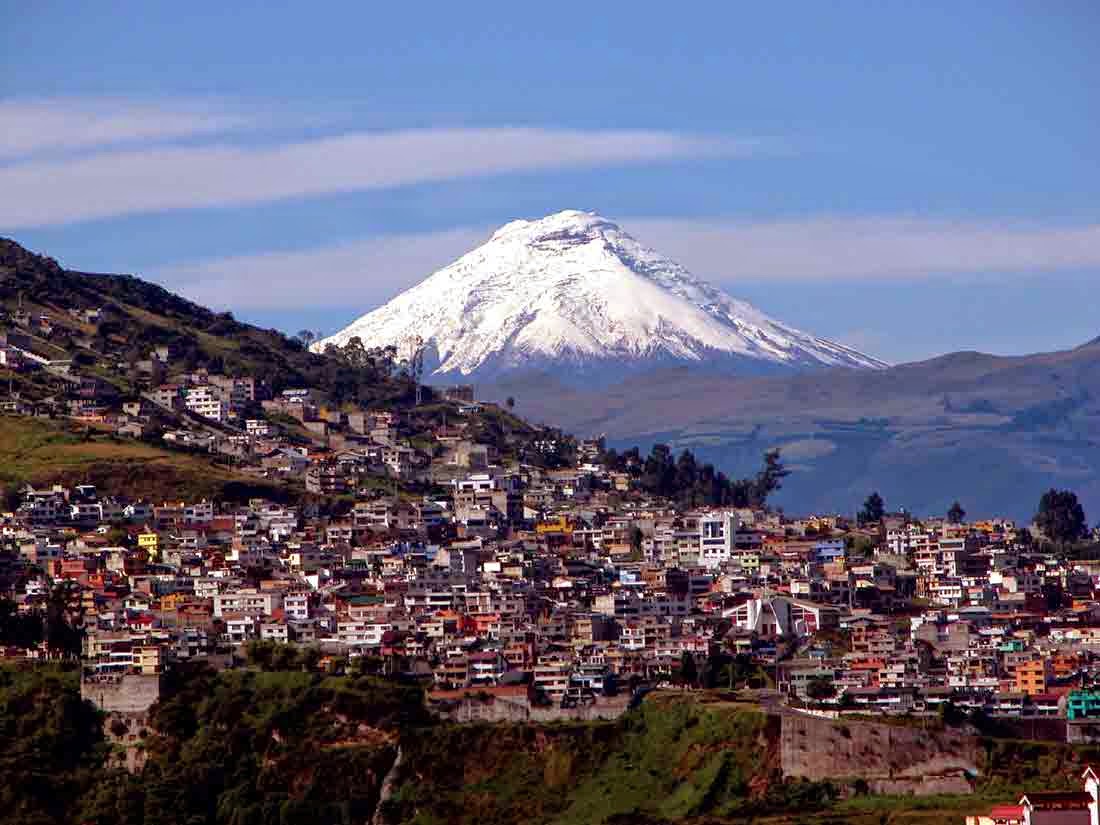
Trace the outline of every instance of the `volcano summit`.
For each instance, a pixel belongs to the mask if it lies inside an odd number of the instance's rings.
[[[754,374],[830,367],[881,368],[887,364],[842,345],[789,327],[691,275],[685,268],[637,242],[613,222],[593,213],[566,210],[535,221],[517,220],[500,227],[487,242],[313,347],[321,351],[329,343],[341,346],[357,335],[367,348],[397,343],[411,334],[424,338],[427,372],[438,378],[493,380],[518,371],[540,371],[565,378],[593,374],[617,376],[652,368],[683,365]]]

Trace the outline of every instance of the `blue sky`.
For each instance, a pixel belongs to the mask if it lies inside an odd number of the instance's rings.
[[[5,2],[0,37],[0,232],[80,269],[133,272],[264,325],[332,331],[460,255],[506,221],[571,208],[597,210],[690,269],[783,320],[898,362],[962,348],[1011,353],[1072,346],[1099,334],[1100,230],[1100,115],[1094,82],[1100,75],[1100,7],[1095,2],[835,3],[618,4],[78,4]]]

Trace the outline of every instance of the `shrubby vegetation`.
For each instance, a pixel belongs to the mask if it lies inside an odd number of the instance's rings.
[[[705,817],[708,821],[733,820],[766,814],[821,809],[833,801],[837,790],[827,783],[782,781],[776,761],[765,758],[769,719],[763,713],[708,707],[690,701],[646,704],[617,722],[565,723],[550,726],[510,725],[450,726],[439,731],[418,731],[408,738],[403,780],[385,811],[392,821],[478,823],[554,822],[563,825],[611,822],[668,822]],[[456,764],[454,753],[466,754]]]
[[[156,733],[147,740],[148,762],[139,777],[118,777],[85,805],[84,816],[96,822],[124,821],[149,825],[165,822],[227,823],[231,825],[307,823],[317,825],[366,822],[376,806],[381,782],[394,757],[395,731],[399,726],[423,722],[419,690],[396,687],[366,676],[355,679],[300,672],[237,671],[215,675],[208,672],[193,673],[179,683],[170,699],[158,705],[151,721]],[[125,821],[111,818],[120,805],[131,814]]]
[[[44,825],[78,821],[73,813],[77,801],[100,781],[109,748],[104,742],[100,715],[80,698],[78,673],[75,666],[40,665],[26,668],[0,667],[0,820],[9,825]]]
[[[276,330],[265,330],[236,320],[230,312],[214,312],[156,285],[131,276],[79,273],[65,270],[53,260],[35,255],[12,242],[0,238],[0,305],[11,305],[22,296],[32,298],[39,306],[69,309],[102,309],[106,312],[91,334],[97,348],[129,362],[146,358],[154,347],[169,347],[174,368],[248,375],[267,382],[274,390],[307,386],[322,390],[337,404],[350,401],[366,404],[411,402],[415,389],[407,377],[396,373],[391,363],[327,357],[309,352],[301,340],[289,338]],[[56,343],[66,343],[60,331]]]
[[[645,492],[675,500],[684,507],[709,506],[760,507],[765,505],[769,496],[781,488],[783,479],[790,473],[782,463],[779,449],[774,449],[765,453],[763,467],[754,478],[732,480],[709,463],[699,464],[691,450],[684,449],[677,458],[666,444],[654,444],[649,455],[643,459],[637,447],[620,453],[612,449],[606,451],[602,459],[610,470],[630,473]]]
[[[838,802],[845,783],[783,781],[774,748],[777,721],[724,693],[658,696],[614,722],[563,722],[552,724],[443,725],[426,717],[419,688],[362,675],[339,676],[303,669],[314,660],[294,658],[289,670],[275,670],[291,660],[278,646],[255,646],[249,652],[265,668],[214,672],[203,666],[180,666],[167,675],[163,699],[153,708],[142,747],[147,760],[141,772],[131,775],[118,767],[120,752],[102,733],[102,716],[81,699],[74,665],[0,666],[0,820],[7,825],[347,825],[370,822],[378,806],[383,778],[392,768],[399,745],[405,757],[395,773],[394,795],[381,807],[386,823],[597,823],[808,822],[864,823],[871,812],[888,811],[895,822],[907,821],[901,811],[973,810],[1026,789],[1074,787],[1083,762],[1096,760],[1097,748],[986,738],[986,765],[975,796],[968,800],[932,798],[912,800],[866,796],[866,783],[850,783],[856,799]],[[747,662],[714,658],[700,667],[700,683],[752,680]]]

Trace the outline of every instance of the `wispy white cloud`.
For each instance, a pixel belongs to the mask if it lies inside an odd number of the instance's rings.
[[[227,107],[211,101],[177,102],[168,105],[112,98],[38,98],[0,100],[0,160],[52,153],[81,151],[132,143],[215,135],[254,126],[259,122],[256,113]]]
[[[912,279],[956,274],[1037,272],[1100,266],[1100,225],[1033,224],[1014,221],[984,221],[886,217],[813,217],[801,219],[755,222],[724,220],[643,219],[630,221],[627,226],[638,238],[676,260],[701,277],[727,284],[745,281],[853,280],[875,278]]]
[[[489,238],[490,228],[461,228],[434,233],[382,236],[309,250],[236,256],[163,268],[151,274],[157,281],[199,303],[219,309],[265,310],[345,307],[352,313],[385,301]]]
[[[758,143],[657,131],[631,130],[592,131],[528,128],[456,128],[354,133],[269,146],[212,145],[161,147],[108,152],[62,160],[34,160],[0,167],[0,227],[11,228],[51,225],[112,216],[177,209],[221,207],[496,174],[570,167],[579,168],[664,160],[669,158],[750,154]]]
[[[755,223],[649,218],[620,221],[621,226],[641,241],[685,265],[692,272],[737,294],[737,282],[832,280],[853,280],[875,278],[914,279],[950,274],[1035,272],[1100,265],[1100,226],[1041,226],[892,218],[829,218]],[[217,259],[163,269],[154,274],[160,282],[206,304],[244,310],[345,307],[351,312],[364,312],[397,294],[486,240],[494,228],[485,226],[419,234],[384,236],[302,251],[269,253]],[[853,332],[845,342],[858,345],[862,333]]]

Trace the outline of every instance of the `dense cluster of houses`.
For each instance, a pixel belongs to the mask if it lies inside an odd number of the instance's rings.
[[[229,376],[200,369],[190,372],[170,371],[175,357],[170,347],[157,347],[142,361],[114,365],[123,372],[137,369],[146,388],[133,396],[123,395],[111,381],[75,370],[63,351],[56,352],[60,360],[32,362],[26,353],[51,347],[46,341],[15,332],[0,332],[0,367],[18,371],[47,370],[63,389],[56,394],[32,401],[12,393],[0,399],[0,414],[65,418],[123,437],[157,441],[167,447],[209,453],[231,463],[242,474],[302,482],[310,492],[329,495],[351,493],[363,484],[387,478],[402,481],[432,481],[429,464],[472,469],[486,468],[495,457],[493,447],[469,440],[461,416],[481,409],[468,386],[451,387],[444,394],[453,402],[459,420],[425,434],[432,447],[414,447],[407,432],[399,431],[396,414],[387,410],[366,411],[329,405],[323,393],[307,388],[290,388],[278,392],[251,376]],[[443,449],[444,456],[431,455],[437,445]]]
[[[327,504],[123,501],[85,486],[25,489],[18,509],[3,516],[10,595],[30,611],[63,579],[81,588],[88,668],[97,672],[159,673],[173,658],[225,655],[254,639],[316,646],[327,655],[382,662],[448,691],[526,691],[552,705],[585,702],[631,685],[684,679],[684,669],[706,684],[749,680],[798,704],[811,702],[890,713],[975,712],[1013,718],[1056,718],[1080,725],[1100,716],[1100,690],[1092,691],[1100,629],[1096,564],[1066,561],[1044,548],[1036,529],[1000,519],[969,522],[890,515],[871,525],[853,525],[840,516],[792,518],[757,508],[686,508],[642,492],[635,468],[605,465],[602,442],[582,442],[564,465],[550,470],[478,437],[481,408],[469,386],[446,389],[443,419],[410,427],[406,411],[331,405],[313,388],[272,390],[256,377],[179,370],[171,347],[154,347],[142,361],[117,366],[144,376],[140,397],[121,398],[108,381],[74,374],[62,351],[49,350],[50,319],[19,312],[0,342],[0,360],[10,368],[46,369],[68,382],[66,414],[130,435],[229,456],[240,472],[295,481]],[[526,446],[538,453],[558,450],[548,430]],[[9,397],[2,412],[36,414],[40,408]]]
[[[599,442],[582,443],[575,466],[554,471],[518,463],[501,465],[490,448],[456,439],[423,468],[447,494],[417,497],[380,488],[357,489],[347,464],[402,474],[410,471],[395,445],[396,413],[365,413],[350,424],[363,440],[299,468],[320,492],[350,492],[336,504],[288,506],[260,499],[241,506],[208,501],[126,502],[84,486],[24,490],[19,508],[3,517],[11,593],[23,609],[34,609],[61,579],[79,585],[89,673],[158,673],[174,659],[227,655],[254,639],[315,646],[327,656],[363,659],[422,679],[441,691],[525,691],[557,706],[588,702],[631,686],[681,680],[689,657],[698,681],[721,684],[753,674],[757,687],[773,687],[792,704],[818,703],[888,713],[935,713],[947,708],[1006,717],[1049,717],[1079,722],[1100,716],[1100,694],[1089,687],[1100,666],[1093,653],[1100,640],[1100,606],[1093,600],[1097,570],[1087,562],[1067,563],[1038,548],[1033,531],[1004,520],[958,523],[887,516],[881,523],[857,528],[840,517],[786,518],[775,512],[747,509],[683,509],[633,490],[630,475],[603,468]],[[303,394],[274,400],[283,410],[310,403]],[[741,663],[717,672],[721,660]]]

